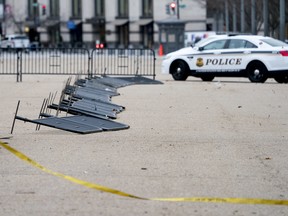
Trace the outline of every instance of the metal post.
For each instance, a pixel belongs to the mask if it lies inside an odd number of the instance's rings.
[[[21,62],[19,62],[23,59],[20,59],[19,51],[16,52],[17,58],[17,64],[16,62],[17,66],[16,68],[17,72],[17,82],[21,82],[22,80],[21,71],[20,66]]]
[[[228,0],[225,0],[225,18],[226,32],[229,32],[229,15],[228,4]]]
[[[280,35],[279,39],[283,41],[285,41],[285,0],[280,0],[280,28],[279,35],[280,33],[279,37]]]
[[[242,33],[245,32],[245,0],[241,0],[241,31]]]
[[[255,35],[257,33],[256,26],[256,5],[255,0],[251,0],[251,33]]]
[[[12,125],[11,132],[9,133],[13,134],[14,126],[15,126],[15,122],[17,115],[20,104],[20,100],[18,100],[18,101],[15,113],[14,119]]]
[[[39,7],[38,0],[33,0],[33,9],[34,21],[34,25],[35,29],[37,29],[39,17],[38,18],[39,11]]]
[[[267,36],[269,35],[268,16],[268,0],[263,0],[263,10],[264,26],[264,35]]]
[[[179,21],[180,17],[180,13],[179,4],[179,0],[177,0],[177,18]]]

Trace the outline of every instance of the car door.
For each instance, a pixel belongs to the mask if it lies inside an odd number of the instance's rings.
[[[194,55],[194,62],[196,70],[196,72],[219,72],[222,70],[221,57],[222,59],[221,54],[225,48],[227,41],[227,39],[221,39],[211,42],[204,46],[198,48],[198,52]]]
[[[226,49],[222,51],[221,57],[222,55],[223,61],[222,70],[226,72],[238,72],[245,69],[250,58],[251,54],[251,49],[253,49],[257,48],[255,45],[248,41],[244,39],[230,39],[226,45]]]

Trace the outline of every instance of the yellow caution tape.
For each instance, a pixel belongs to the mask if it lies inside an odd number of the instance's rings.
[[[98,190],[103,192],[110,193],[120,196],[126,197],[143,200],[159,201],[172,202],[199,202],[220,203],[224,203],[245,204],[251,204],[274,205],[284,205],[288,206],[288,200],[280,200],[264,199],[242,198],[222,198],[204,197],[170,198],[145,198],[126,193],[119,190],[114,189],[85,181],[50,170],[41,165],[15,149],[4,143],[0,141],[0,146],[1,146],[22,160],[45,172],[58,177],[65,179],[69,181],[86,187],[92,189]]]

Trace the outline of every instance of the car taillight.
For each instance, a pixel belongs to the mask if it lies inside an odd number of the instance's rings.
[[[286,50],[282,50],[284,51],[280,51],[280,54],[283,56],[288,56],[288,51]]]
[[[96,44],[96,49],[103,49],[104,48],[104,44],[100,43],[102,44]]]

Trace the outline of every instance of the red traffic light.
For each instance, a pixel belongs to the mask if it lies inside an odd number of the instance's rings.
[[[42,6],[42,15],[45,16],[46,14],[46,5],[44,3]]]
[[[173,2],[171,4],[170,2],[170,7],[172,10],[176,8],[176,4],[177,3]]]

